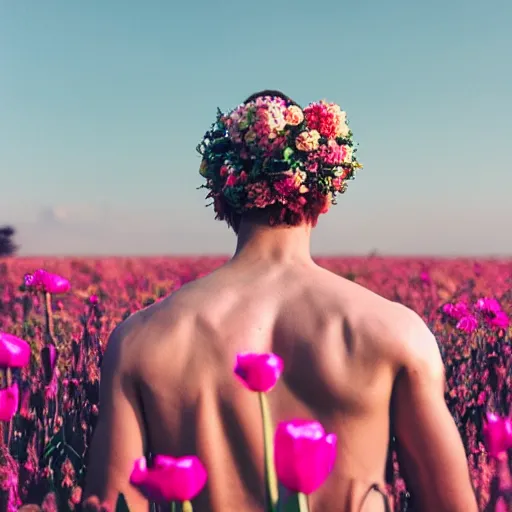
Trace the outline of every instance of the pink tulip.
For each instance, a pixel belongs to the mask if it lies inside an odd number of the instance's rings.
[[[468,315],[463,317],[457,322],[456,327],[461,330],[467,333],[471,333],[475,331],[478,327],[478,322],[476,318],[472,315]]]
[[[18,409],[19,397],[19,390],[16,382],[9,387],[0,389],[0,421],[10,421],[16,413]]]
[[[282,372],[283,368],[283,362],[280,357],[272,353],[257,354],[255,353],[239,353],[237,357],[234,373],[249,390],[257,392],[266,392],[274,387]]]
[[[28,288],[39,291],[46,292],[53,294],[59,294],[68,292],[70,289],[70,284],[68,280],[61,276],[47,272],[43,269],[39,269],[32,274],[26,274],[24,278],[25,284]]]
[[[336,436],[332,434],[326,434],[321,424],[315,421],[299,420],[295,420],[288,422],[283,422],[278,425],[275,437],[275,463],[276,471],[279,481],[288,489],[293,492],[298,492],[308,495],[320,487],[333,469],[336,456]]]
[[[25,341],[11,334],[0,332],[0,368],[20,368],[29,364],[31,355],[31,349],[29,344]]]
[[[487,421],[484,426],[483,433],[486,447],[488,452],[491,457],[496,458],[501,454],[512,448],[512,418],[501,417],[494,413],[487,413]]]
[[[164,455],[157,455],[154,460],[154,468],[148,468],[145,457],[136,460],[130,478],[130,483],[137,488],[148,500],[159,503],[168,503],[174,501],[189,501],[195,498],[202,490],[207,480],[206,470],[200,460],[194,456],[175,458]]]

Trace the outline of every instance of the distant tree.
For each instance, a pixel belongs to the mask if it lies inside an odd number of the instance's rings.
[[[14,243],[13,238],[15,234],[15,228],[8,226],[0,227],[0,257],[5,256],[10,256],[15,254],[17,247]]]

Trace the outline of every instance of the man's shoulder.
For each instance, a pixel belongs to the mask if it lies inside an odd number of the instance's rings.
[[[397,361],[403,369],[413,372],[422,372],[436,378],[441,378],[444,371],[444,367],[438,343],[435,336],[420,315],[411,309],[399,303],[393,303],[393,313],[389,320],[394,323],[395,331]]]

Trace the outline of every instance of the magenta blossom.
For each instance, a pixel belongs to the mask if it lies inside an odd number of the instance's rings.
[[[481,298],[477,300],[475,305],[477,309],[484,313],[489,314],[496,314],[501,312],[501,307],[499,303],[496,299],[492,298]]]
[[[478,322],[475,316],[470,314],[461,318],[457,323],[456,326],[459,329],[469,334],[475,331],[478,327]]]
[[[237,355],[236,364],[234,370],[235,374],[249,390],[257,392],[266,392],[273,388],[278,380],[283,370],[283,362],[281,358],[275,354],[271,353],[265,353],[261,354],[253,353],[241,353]]]
[[[512,419],[510,418],[502,417],[494,413],[486,413],[487,421],[484,426],[483,433],[486,447],[488,452],[491,457],[496,458],[501,454],[512,448]]]
[[[161,504],[176,501],[189,501],[195,498],[202,490],[207,480],[207,472],[200,460],[194,456],[175,458],[164,455],[156,455],[153,468],[148,468],[145,457],[136,460],[130,478],[130,484],[136,487],[149,500]]]
[[[420,279],[423,283],[427,284],[431,284],[432,280],[431,281],[431,277],[428,271],[422,271],[420,274]]]
[[[25,341],[11,334],[0,332],[0,368],[20,368],[28,365],[30,361],[31,353],[30,345]]]
[[[509,325],[510,321],[506,313],[502,311],[500,311],[495,314],[495,316],[489,319],[488,322],[493,326],[501,328],[507,328]]]
[[[43,269],[39,269],[32,274],[26,274],[24,278],[25,286],[33,290],[45,292],[53,294],[59,294],[68,292],[70,289],[70,284],[68,280],[59,275],[50,273]]]
[[[275,466],[278,479],[286,488],[293,492],[298,492],[308,495],[320,487],[333,469],[336,456],[336,436],[332,434],[326,434],[321,424],[315,421],[301,420],[294,420],[287,422],[283,422],[278,425],[275,437]]]
[[[16,382],[10,386],[5,388],[0,389],[0,421],[10,421],[16,413],[18,409],[19,399],[19,390]]]
[[[89,297],[89,304],[94,305],[98,304],[99,300],[98,296],[94,294]]]
[[[465,302],[460,301],[455,304],[448,303],[444,305],[442,309],[444,313],[453,318],[459,320],[465,316],[469,315],[470,313],[468,306]]]

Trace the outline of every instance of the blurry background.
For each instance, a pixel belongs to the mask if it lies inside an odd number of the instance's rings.
[[[325,254],[357,253],[459,255],[512,253],[512,155],[511,151],[512,87],[512,4],[507,0],[489,0],[485,5],[474,0],[393,1],[257,1],[188,2],[123,0],[72,2],[63,0],[27,1],[0,1],[0,224],[15,225],[22,254],[139,254],[228,253],[234,248],[234,236],[205,206],[195,147],[215,117],[216,108],[230,109],[261,88],[279,88],[302,104],[325,98],[338,103],[346,110],[356,139],[360,143],[359,158],[365,167],[330,214],[322,218],[314,237],[314,252]]]

